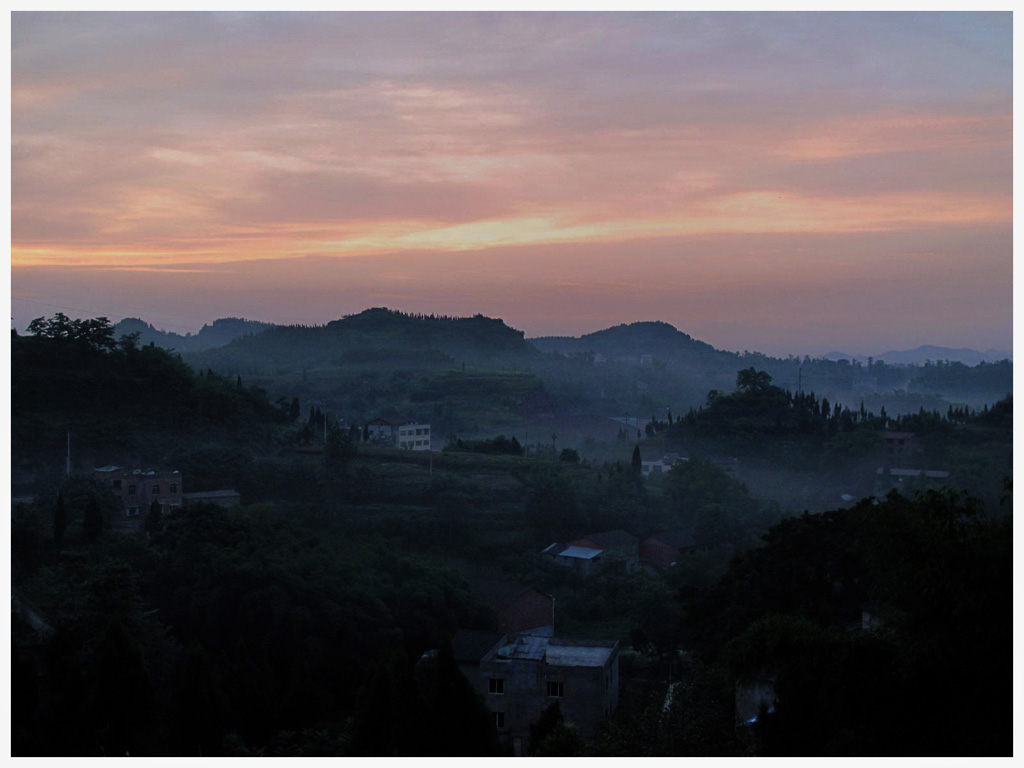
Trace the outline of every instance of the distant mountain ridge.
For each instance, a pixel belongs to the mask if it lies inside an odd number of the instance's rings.
[[[153,325],[138,318],[126,318],[114,325],[115,337],[138,333],[140,344],[145,345],[152,343],[160,347],[181,352],[199,351],[223,346],[238,338],[259,333],[273,325],[267,323],[236,318],[222,318],[204,326],[195,334],[180,334],[156,329]]]
[[[320,325],[271,325],[236,319],[217,320],[194,337],[161,333],[139,320],[118,323],[117,333],[140,332],[142,341],[176,349],[192,369],[242,377],[279,394],[315,400],[353,421],[370,419],[383,408],[432,419],[455,431],[484,431],[484,424],[504,425],[513,413],[569,411],[630,414],[670,407],[676,414],[705,403],[710,391],[732,392],[739,372],[753,367],[770,375],[775,385],[787,390],[814,392],[832,402],[857,405],[894,414],[920,411],[920,407],[943,410],[953,401],[980,408],[1012,392],[1012,361],[1005,359],[984,365],[877,364],[870,371],[865,363],[839,352],[838,359],[798,357],[775,358],[758,352],[719,350],[659,320],[623,324],[575,337],[527,337],[498,318],[410,314],[378,306]],[[939,347],[919,347],[920,362],[956,359],[955,351]],[[227,343],[190,349],[189,343],[216,344],[216,330]]]
[[[529,342],[543,352],[555,352],[563,354],[578,354],[590,352],[612,358],[634,358],[648,354],[663,358],[687,358],[733,354],[717,350],[711,345],[695,339],[671,325],[661,321],[645,321],[628,324],[622,324],[577,337],[556,336],[531,338]]]
[[[997,350],[987,350],[983,352],[967,348],[949,348],[931,345],[923,345],[911,350],[891,350],[872,356],[875,361],[883,361],[888,364],[921,365],[929,361],[935,362],[939,360],[962,363],[969,366],[975,366],[981,363],[992,363],[1004,360],[1012,360],[1012,352]],[[868,360],[869,355],[854,355],[837,351],[833,351],[821,356],[824,359],[836,361],[844,359],[863,363]]]
[[[342,362],[366,364],[384,360],[436,364],[441,359],[456,360],[495,360],[499,358],[538,356],[537,351],[524,340],[525,333],[509,327],[501,320],[478,315],[471,317],[457,317],[409,314],[385,308],[372,308],[319,326],[270,326],[258,334],[236,338],[220,348],[197,351],[189,356],[189,361],[204,367],[262,367],[266,365],[306,367]]]
[[[140,344],[152,344],[184,353],[212,350],[268,330],[306,341],[322,332],[334,340],[345,339],[344,347],[372,346],[376,343],[422,350],[432,348],[444,351],[445,346],[455,346],[461,351],[473,350],[490,356],[495,354],[528,355],[535,350],[571,355],[592,353],[611,359],[633,360],[647,354],[664,359],[705,359],[737,356],[694,338],[663,321],[642,321],[614,326],[579,336],[547,336],[526,338],[525,333],[509,326],[501,320],[479,314],[469,317],[411,314],[385,308],[371,308],[319,326],[286,326],[239,318],[221,318],[203,326],[196,334],[181,334],[160,330],[139,318],[126,318],[114,325],[115,337],[138,332]],[[910,350],[891,350],[872,356],[874,360],[896,365],[922,365],[928,361],[955,361],[970,366],[1012,359],[1012,352],[922,345]],[[870,356],[831,351],[816,358],[831,361],[847,360],[864,364]]]

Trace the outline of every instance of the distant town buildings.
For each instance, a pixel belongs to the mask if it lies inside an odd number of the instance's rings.
[[[136,469],[131,470],[115,466],[106,466],[93,470],[92,477],[112,490],[114,494],[120,498],[125,512],[125,518],[137,517],[146,513],[154,500],[158,502],[162,513],[167,514],[181,507],[183,502],[182,477],[179,471],[160,471]]]
[[[422,424],[412,420],[394,420],[383,418],[377,418],[367,424],[366,429],[366,435],[370,441],[394,445],[403,450],[429,451],[431,447],[431,428],[429,424]]]
[[[686,457],[681,457],[676,454],[667,454],[660,459],[653,461],[642,461],[641,466],[641,471],[644,477],[651,477],[660,475],[672,468],[676,463],[681,462],[688,461]]]
[[[147,514],[154,500],[158,502],[164,515],[172,513],[180,508],[199,503],[210,503],[227,509],[241,504],[241,496],[236,490],[228,489],[183,493],[183,478],[180,470],[162,471],[124,468],[115,466],[106,466],[92,470],[92,477],[110,489],[121,501],[126,519],[143,518]],[[124,530],[135,530],[137,526],[134,522],[120,527]]]

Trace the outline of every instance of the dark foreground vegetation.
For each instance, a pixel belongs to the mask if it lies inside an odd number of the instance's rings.
[[[622,458],[596,462],[570,448],[539,455],[511,436],[458,442],[432,455],[370,446],[299,397],[254,388],[240,377],[193,371],[170,352],[114,337],[110,324],[57,317],[12,340],[14,468],[31,496],[12,511],[12,750],[15,755],[505,755],[483,703],[458,670],[449,643],[456,630],[491,628],[495,616],[472,589],[478,576],[507,578],[555,596],[558,634],[620,640],[620,711],[587,742],[553,709],[534,725],[535,755],[1006,755],[1012,752],[1012,534],[1008,456],[1013,402],[982,409],[888,417],[826,404],[819,396],[776,388],[768,372],[740,368],[735,387],[653,427],[640,443],[624,441]],[[974,468],[951,471],[945,488],[906,488],[814,515],[757,497],[718,456],[740,447],[805,463],[843,456],[874,462],[885,428],[919,433],[926,459]],[[119,501],[89,477],[90,468],[112,463],[179,469],[188,490],[237,489],[245,506],[192,505],[165,517],[153,509],[137,532],[121,531]],[[549,544],[612,529],[642,538],[667,530],[685,531],[693,543],[665,573],[600,569],[584,579],[537,556]],[[691,457],[656,478],[644,479],[639,460],[681,445]],[[771,690],[763,705],[737,723],[738,692]],[[63,476],[68,430],[73,438],[72,475]],[[983,489],[976,500],[958,488]]]

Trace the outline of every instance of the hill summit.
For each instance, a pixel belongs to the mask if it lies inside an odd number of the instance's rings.
[[[666,359],[673,359],[720,354],[713,346],[694,338],[663,321],[643,321],[615,326],[578,337],[542,337],[530,339],[531,343],[542,351],[568,354],[592,352],[613,358],[634,357],[643,354],[650,354]]]

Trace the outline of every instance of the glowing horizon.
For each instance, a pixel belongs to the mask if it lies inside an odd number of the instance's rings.
[[[533,325],[539,312],[526,297],[516,305],[503,292],[535,291],[563,313],[544,312],[548,322],[577,329],[585,316],[602,328],[660,306],[665,320],[698,337],[702,329],[726,329],[743,346],[833,347],[822,333],[860,327],[865,347],[916,332],[919,343],[988,347],[1012,345],[1012,16],[1008,13],[795,14],[143,13],[18,13],[12,15],[12,284],[16,325],[38,304],[73,305],[74,289],[89,289],[110,304],[160,311],[201,298],[210,320],[223,315],[210,275],[232,274],[234,301],[276,317],[306,313],[308,323],[325,320],[332,283],[351,313],[389,294],[402,310],[444,312],[509,307],[515,327]],[[759,321],[725,301],[699,301],[700,312],[672,306],[672,295],[690,297],[695,280],[711,286],[747,281],[741,300],[759,308]],[[831,293],[848,290],[863,296],[831,324],[820,321],[837,304],[826,296],[805,315],[782,297],[812,295],[827,273]],[[733,245],[760,237],[759,258],[749,263]],[[382,290],[386,276],[398,274],[403,291]],[[901,287],[878,270],[915,280]],[[430,274],[442,261],[453,279]],[[63,285],[67,270],[89,277]],[[648,265],[629,273],[616,260]],[[122,292],[111,294],[101,273]],[[870,241],[871,253],[850,245]],[[315,290],[302,272],[317,274]]]

